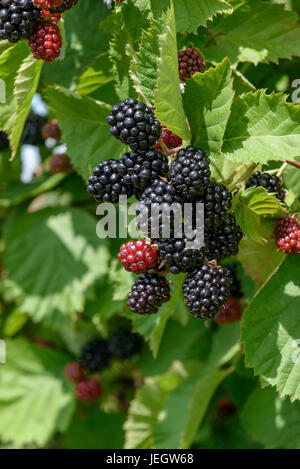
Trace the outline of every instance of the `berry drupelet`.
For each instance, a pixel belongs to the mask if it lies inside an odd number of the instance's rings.
[[[172,164],[169,172],[170,180],[172,185],[178,193],[182,194],[182,198],[189,200],[202,195],[208,187],[210,180],[210,175],[209,160],[204,151],[198,149],[192,146],[188,146],[187,148],[179,150],[176,160]]]
[[[140,102],[135,99],[129,98],[111,108],[111,113],[106,120],[110,127],[111,134],[120,140],[124,144],[129,145],[132,150],[146,150],[153,146],[159,138],[161,131],[161,124],[156,120],[153,109]]]
[[[158,259],[158,255],[157,250],[148,244],[143,240],[139,240],[137,241],[130,241],[121,245],[120,251],[118,255],[118,258],[126,270],[134,272],[136,274],[144,273],[154,268],[157,263]]]
[[[189,274],[188,275],[182,287],[185,301],[188,308],[193,315],[198,318],[205,319],[211,318],[215,316],[220,308],[225,302],[229,296],[230,292],[230,278],[229,271],[224,267],[206,265],[206,264],[199,269]]]
[[[300,254],[300,225],[296,218],[290,217],[278,219],[277,224],[275,230],[275,236],[276,242],[278,249],[286,253],[292,255],[296,254]]]
[[[7,39],[9,42],[14,43],[27,38],[32,34],[41,16],[41,13],[32,0],[0,0],[0,40]]]
[[[146,151],[140,150],[124,154],[120,162],[120,170],[122,170],[123,179],[125,183],[133,186],[135,191],[141,192],[151,185],[154,180],[161,176],[165,176],[168,172],[168,162],[166,156],[154,149],[150,149]]]
[[[185,83],[187,79],[192,77],[196,72],[202,73],[204,70],[204,63],[201,54],[196,50],[192,48],[188,48],[178,52],[178,56],[179,76],[181,82]]]
[[[136,279],[128,296],[127,305],[132,312],[140,314],[150,314],[157,313],[160,307],[164,302],[168,302],[170,298],[170,288],[168,283],[164,277],[159,275],[147,273]]]
[[[77,383],[75,390],[77,399],[84,402],[91,403],[95,401],[100,397],[102,393],[102,389],[101,384],[99,380],[93,378],[89,378],[81,381]]]
[[[100,371],[108,366],[109,357],[108,346],[107,342],[101,339],[93,339],[84,346],[82,350],[78,361],[82,367],[92,372]]]
[[[125,360],[130,358],[140,353],[143,344],[141,339],[138,334],[134,333],[127,329],[119,329],[109,338],[108,348],[111,356],[118,359]]]
[[[88,180],[89,184],[86,190],[94,197],[97,202],[105,201],[109,202],[118,203],[120,195],[125,195],[130,198],[133,193],[133,186],[125,183],[123,176],[124,172],[124,165],[121,165],[119,160],[110,159],[100,162],[93,170],[92,174]]]
[[[275,175],[271,175],[268,173],[262,173],[257,171],[251,175],[249,179],[246,183],[246,188],[255,187],[264,187],[269,193],[274,193],[277,199],[283,201],[285,197],[285,192],[282,188],[280,179]]]

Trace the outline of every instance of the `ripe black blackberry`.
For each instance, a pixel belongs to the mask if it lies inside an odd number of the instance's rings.
[[[108,349],[111,356],[119,359],[124,360],[128,359],[137,354],[141,351],[142,345],[142,341],[139,335],[134,333],[127,329],[119,329],[110,337],[108,345]]]
[[[135,191],[142,191],[152,184],[152,182],[160,176],[166,175],[168,171],[168,161],[165,155],[158,151],[153,149],[150,149],[146,151],[140,150],[136,151],[132,151],[129,153],[125,153],[121,159],[120,164],[120,169],[123,164],[123,172],[122,170],[123,179],[125,183],[133,186]]]
[[[269,193],[274,193],[277,199],[283,201],[285,197],[285,192],[282,188],[280,179],[275,175],[271,175],[268,173],[263,173],[256,171],[250,177],[246,183],[246,188],[255,187],[253,186],[261,187],[259,186],[266,188]]]
[[[242,285],[237,273],[237,264],[234,262],[227,265],[226,266],[230,273],[231,281],[232,281],[230,289],[230,297],[234,298],[239,299],[243,297]]]
[[[208,186],[205,191],[201,200],[205,204],[204,211],[204,218],[205,228],[208,229],[214,226],[219,226],[222,222],[226,213],[231,207],[232,195],[230,191],[228,191],[224,185],[210,182]]]
[[[133,186],[126,184],[123,177],[124,173],[124,166],[120,164],[119,160],[110,159],[100,162],[93,170],[92,174],[88,179],[89,184],[87,190],[95,199],[98,203],[104,201],[118,203],[120,195],[127,195],[129,198],[133,193]]]
[[[168,266],[169,270],[172,274],[177,274],[181,272],[190,272],[202,266],[203,262],[204,262],[203,249],[192,249],[185,246],[187,241],[185,237],[184,237],[180,239],[173,238],[165,239],[160,240],[158,244],[160,260],[164,262]]]
[[[30,113],[27,118],[22,134],[21,139],[21,144],[27,144],[34,145],[38,146],[43,144],[44,140],[42,136],[42,128],[48,120],[44,117],[40,116],[33,113]]]
[[[181,149],[177,154],[177,158],[172,164],[169,174],[171,183],[175,188],[177,193],[181,193],[186,200],[191,200],[197,196],[201,196],[207,188],[210,181],[210,175],[209,160],[204,151],[189,145],[186,149]]]
[[[150,314],[157,313],[161,305],[165,302],[169,301],[170,297],[170,288],[168,283],[164,277],[159,275],[146,273],[136,279],[128,296],[127,306],[129,307],[132,312],[140,314]]]
[[[229,272],[225,267],[205,265],[188,275],[182,287],[185,301],[188,308],[193,315],[198,318],[205,319],[211,318],[215,316],[222,305],[226,301],[230,294],[230,287],[231,281]]]
[[[7,39],[10,43],[15,43],[23,39],[27,38],[32,34],[41,15],[41,13],[32,0],[0,0],[0,40]]]
[[[9,141],[6,133],[2,131],[0,131],[0,151],[2,151],[6,150],[10,148]]]
[[[159,238],[162,234],[166,237],[170,237],[174,235],[174,212],[170,210],[172,204],[182,204],[182,195],[176,192],[175,188],[170,184],[165,181],[157,178],[142,194],[140,197],[140,202],[136,206],[137,216],[136,218],[139,229],[143,232],[143,234],[152,239]],[[157,204],[160,204],[159,208]]]
[[[236,220],[233,214],[226,214],[222,223],[220,226],[214,229],[206,231],[205,236],[206,257],[210,260],[222,261],[226,258],[237,254],[239,249],[239,244],[243,236],[242,232],[239,226],[237,225]]]
[[[153,146],[159,138],[161,131],[161,124],[156,120],[153,109],[140,102],[135,99],[129,98],[111,108],[111,114],[106,119],[110,127],[111,134],[117,138],[123,143],[130,146],[131,150],[145,150]]]
[[[108,366],[109,359],[110,355],[109,356],[108,346],[107,342],[101,339],[96,338],[92,340],[85,345],[82,350],[78,361],[82,367],[92,372],[100,371]]]

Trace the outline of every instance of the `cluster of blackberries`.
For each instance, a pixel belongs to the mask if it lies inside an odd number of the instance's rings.
[[[34,57],[38,60],[43,60],[46,62],[50,62],[59,56],[62,43],[62,39],[59,28],[56,24],[60,18],[60,14],[77,4],[78,0],[0,0],[0,40],[7,40],[13,43],[26,39]]]
[[[84,346],[77,361],[67,363],[64,370],[65,377],[70,381],[76,383],[75,392],[78,399],[85,402],[92,402],[98,399],[102,393],[102,388],[101,383],[97,377],[91,376],[91,374],[99,372],[108,367],[110,358],[116,358],[122,360],[128,359],[136,355],[141,351],[142,345],[141,337],[124,328],[118,330],[113,333],[108,341],[98,338],[92,340]]]
[[[89,180],[88,191],[99,202],[103,201],[118,202],[120,195],[134,196],[140,201],[136,206],[136,219],[139,229],[149,241],[131,241],[122,245],[118,257],[125,269],[143,275],[137,279],[128,295],[128,305],[132,312],[143,314],[156,313],[161,305],[170,299],[170,287],[164,276],[168,272],[176,274],[181,272],[194,273],[208,265],[218,273],[220,267],[212,267],[209,263],[222,260],[237,253],[242,234],[233,214],[228,213],[231,207],[231,193],[222,185],[210,181],[210,173],[209,160],[204,151],[193,146],[178,148],[181,139],[164,128],[165,141],[158,140],[162,131],[162,127],[155,117],[153,109],[134,99],[127,99],[113,107],[107,119],[112,135],[129,145],[133,150],[129,153],[125,153],[121,159],[103,161],[94,168]],[[192,300],[187,303],[193,314],[199,309],[198,317],[211,317],[212,313],[216,313],[220,305],[220,299],[225,300],[226,296],[223,290],[227,288],[227,284],[218,286],[220,297],[213,295],[211,307],[207,311],[206,316],[201,301],[196,301],[196,305],[192,305]],[[198,239],[190,244],[185,232],[185,227],[187,220],[195,235],[195,229],[205,231],[204,242],[200,245]],[[204,205],[204,226],[198,227],[199,203]],[[189,204],[191,209],[186,215],[185,204]],[[162,147],[162,152],[157,149]]]
[[[274,193],[276,197],[281,201],[283,201],[285,197],[285,192],[281,185],[281,180],[275,175],[271,175],[265,172],[263,174],[259,171],[255,171],[250,177],[246,183],[246,188],[255,187],[264,187],[269,193]]]

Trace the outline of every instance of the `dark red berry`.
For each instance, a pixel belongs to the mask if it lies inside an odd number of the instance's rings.
[[[178,136],[170,131],[166,126],[162,126],[162,133],[160,139],[165,146],[169,149],[173,149],[179,147],[182,143],[182,139]],[[154,147],[155,149],[162,150],[161,146],[159,142],[157,142]]]
[[[84,376],[84,371],[80,364],[77,362],[70,362],[65,365],[64,370],[64,374],[67,380],[74,382],[77,382],[83,380]]]
[[[137,241],[130,241],[121,245],[120,251],[118,257],[123,266],[127,271],[131,271],[137,274],[144,273],[154,268],[157,262],[158,257],[157,250],[143,240],[139,240]]]
[[[222,418],[227,418],[233,415],[236,411],[236,407],[232,401],[228,398],[226,397],[222,397],[224,398],[221,398],[218,404],[217,411],[219,417]]]
[[[58,126],[58,121],[57,119],[53,119],[46,123],[45,123],[42,129],[42,136],[44,140],[48,139],[49,138],[53,138],[57,140],[58,142],[61,138],[61,132]]]
[[[74,6],[78,3],[78,0],[62,0],[62,2],[57,6],[52,6],[50,7],[50,11],[53,13],[62,13],[67,10],[68,10]]]
[[[69,156],[64,154],[56,154],[52,156],[50,160],[49,165],[50,172],[54,174],[64,172],[70,171],[72,169],[72,165]]]
[[[286,217],[278,220],[275,230],[275,236],[276,242],[278,249],[288,254],[300,254],[300,225],[296,218]]]
[[[90,403],[95,401],[100,397],[102,393],[102,389],[100,381],[96,379],[92,378],[88,379],[86,379],[79,382],[76,386],[76,395],[77,399],[81,401]]]
[[[64,0],[34,0],[35,5],[41,9],[45,9],[49,10],[51,8],[55,8],[59,6],[63,3]]]
[[[190,78],[197,72],[203,73],[204,69],[204,64],[203,59],[199,52],[191,47],[186,49],[178,52],[178,59],[179,71],[180,81],[184,83],[188,77]]]
[[[50,21],[42,21],[44,22],[39,22],[33,34],[29,37],[28,42],[29,46],[34,57],[38,60],[42,60],[46,62],[50,62],[59,57],[62,43],[61,35],[58,26]]]
[[[226,302],[226,303],[222,305],[215,317],[215,321],[219,324],[233,323],[238,321],[241,319],[242,313],[243,312],[242,307],[238,299],[234,298],[229,298]]]

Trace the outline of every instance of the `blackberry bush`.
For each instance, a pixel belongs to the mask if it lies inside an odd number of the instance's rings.
[[[140,353],[142,346],[142,340],[138,334],[134,333],[127,329],[119,329],[110,337],[108,345],[109,352],[111,356],[122,360],[126,360]]]
[[[123,143],[130,146],[131,150],[147,150],[155,144],[159,138],[161,133],[161,124],[156,120],[153,109],[140,102],[133,98],[129,98],[111,108],[111,114],[107,118],[107,123],[109,124],[111,134],[117,138]]]
[[[101,339],[93,339],[84,346],[79,357],[79,362],[82,367],[92,372],[96,372],[102,370],[108,366],[109,359],[109,355],[108,346],[107,342]]]
[[[158,257],[157,250],[148,244],[143,240],[136,241],[130,241],[121,245],[120,250],[118,257],[123,266],[127,271],[131,271],[137,274],[144,273],[154,268],[158,261]]]
[[[285,192],[282,188],[280,179],[275,175],[271,175],[268,173],[262,173],[257,171],[250,176],[250,177],[246,183],[246,188],[254,187],[254,186],[258,187],[262,187],[266,188],[269,193],[274,193],[277,198],[281,201],[283,201],[285,197]]]
[[[205,265],[193,272],[189,273],[183,285],[183,293],[186,304],[191,313],[197,318],[206,319],[214,317],[217,313],[219,309],[225,302],[229,296],[231,280],[229,271],[225,267]]]
[[[124,154],[120,162],[120,170],[123,176],[124,182],[134,187],[134,191],[140,192],[146,189],[156,179],[160,176],[165,176],[168,171],[168,162],[166,156],[155,150],[151,149],[146,151],[139,150]]]
[[[0,40],[7,39],[10,43],[15,43],[30,36],[33,32],[41,15],[40,11],[35,5],[33,0],[0,0]]]
[[[125,182],[124,177],[124,165],[118,160],[111,159],[100,162],[94,169],[88,180],[89,184],[87,188],[88,192],[95,197],[96,202],[101,202],[103,201],[117,203],[121,195],[125,195],[130,198],[133,193],[133,186]]]
[[[204,151],[198,149],[192,146],[188,146],[186,149],[182,149],[177,153],[177,157],[171,166],[169,174],[171,183],[177,192],[181,194],[186,200],[190,200],[203,194],[209,185],[210,177],[209,159],[207,157]]]
[[[146,273],[136,279],[128,295],[127,305],[132,312],[140,314],[150,314],[157,313],[161,305],[170,300],[170,288],[166,279],[162,276],[155,274]]]

